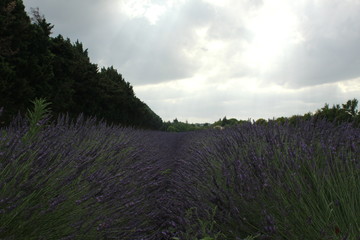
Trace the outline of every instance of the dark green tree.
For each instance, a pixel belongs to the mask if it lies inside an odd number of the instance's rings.
[[[261,118],[258,119],[254,122],[259,125],[267,125],[267,121],[265,119]]]
[[[27,16],[22,0],[2,0],[0,5],[0,107],[4,107],[4,112],[1,116],[0,122],[9,122],[10,118],[18,111],[25,113],[26,109],[30,107],[31,100],[38,98],[45,98],[52,102],[52,113],[56,114],[68,112],[72,118],[83,112],[86,116],[95,116],[111,123],[137,127],[160,129],[163,121],[143,102],[135,96],[132,86],[112,67],[99,70],[97,65],[90,62],[88,50],[84,48],[82,43],[78,41],[71,43],[70,39],[65,39],[60,35],[56,37],[51,37],[53,27],[37,9],[32,10],[32,20]]]
[[[30,98],[32,93],[31,87],[27,80],[20,76],[22,70],[20,64],[26,61],[24,58],[24,54],[29,48],[29,38],[31,35],[31,23],[29,18],[24,11],[24,6],[21,1],[9,0],[4,0],[0,2],[0,85],[0,106],[4,106],[4,112],[2,115],[2,119],[7,122],[13,114],[14,114],[19,110],[25,110],[23,98]]]
[[[52,67],[54,75],[52,81],[52,85],[50,101],[56,104],[53,104],[53,111],[58,113],[69,112],[75,108],[74,95],[75,91],[74,86],[75,81],[74,74],[77,70],[76,69],[76,60],[74,51],[73,46],[69,39],[64,39],[60,34],[56,37],[51,39],[51,43],[50,50],[53,56]]]

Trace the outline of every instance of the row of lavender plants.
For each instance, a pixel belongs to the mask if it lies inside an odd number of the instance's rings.
[[[198,206],[197,216],[202,208],[200,221],[208,227],[205,232],[199,228],[195,230],[203,236],[210,236],[214,239],[241,239],[251,235],[253,239],[285,239],[292,240],[303,239],[360,240],[360,129],[354,127],[350,124],[335,125],[327,121],[309,121],[300,121],[295,124],[280,124],[270,121],[266,126],[249,123],[223,130],[205,131],[198,135],[199,142],[190,148],[191,156],[184,164],[192,165],[193,172],[188,172],[188,184],[194,187],[191,191],[199,195],[194,201],[194,206]]]
[[[77,239],[180,240],[305,239],[359,240],[360,236],[360,164],[360,130],[348,124],[337,125],[324,121],[305,121],[292,125],[269,122],[267,126],[248,123],[222,130],[210,130],[188,133],[170,133],[138,130],[107,125],[94,119],[85,119],[81,116],[75,121],[71,121],[65,115],[50,121],[46,103],[40,100],[35,102],[35,110],[28,113],[27,118],[17,117],[9,126],[0,129],[0,239]]]
[[[179,138],[173,134],[165,135],[158,132],[144,131],[107,125],[92,118],[86,119],[82,116],[73,122],[65,115],[50,121],[46,101],[35,101],[35,110],[28,113],[27,118],[19,116],[8,126],[0,129],[0,239],[129,239],[163,239],[167,237],[166,230],[170,226],[174,225],[166,206],[170,206],[168,189],[169,185],[168,179],[172,166],[172,154],[176,149],[166,149],[169,141],[173,141],[172,146],[177,146]]]

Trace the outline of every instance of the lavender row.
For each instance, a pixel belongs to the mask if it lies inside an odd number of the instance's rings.
[[[157,192],[161,191],[162,179],[162,169],[161,162],[154,154],[152,132],[142,131],[96,123],[95,119],[84,120],[81,116],[76,122],[72,123],[64,116],[54,123],[42,129],[32,141],[23,141],[28,129],[25,119],[18,118],[8,128],[0,130],[0,212],[0,239],[152,239],[151,235],[156,235],[160,228],[159,224],[162,220],[154,207]]]
[[[283,125],[270,122],[267,126],[247,123],[231,128],[188,133],[169,133],[137,130],[106,125],[93,119],[84,120],[81,116],[75,123],[63,116],[53,123],[47,125],[30,141],[23,140],[29,130],[27,122],[19,116],[8,128],[0,129],[0,239],[129,239],[133,240],[148,239],[201,239],[208,237],[215,239],[243,239],[250,235],[263,239],[330,239],[334,237],[351,240],[356,238],[356,232],[360,232],[359,217],[352,213],[360,212],[359,205],[356,201],[360,199],[359,172],[360,130],[348,125],[335,126],[327,122],[301,122],[297,126]]]
[[[198,190],[193,189],[198,195],[193,204],[201,209],[216,208],[217,213],[213,221],[221,224],[218,228],[226,235],[226,239],[242,239],[249,235],[259,236],[255,239],[336,239],[358,239],[360,235],[360,216],[353,213],[360,212],[358,201],[360,197],[360,130],[348,124],[344,124],[337,126],[325,121],[319,122],[304,121],[295,126],[281,125],[271,121],[267,126],[248,123],[235,127],[222,130],[214,130],[203,132],[198,144],[190,149],[192,158],[187,160],[185,164],[192,165],[188,174],[189,184],[195,185]],[[207,208],[203,206],[207,202]]]

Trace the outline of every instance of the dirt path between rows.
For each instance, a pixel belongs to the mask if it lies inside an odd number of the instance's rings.
[[[182,216],[185,212],[187,207],[186,200],[182,192],[184,180],[177,172],[182,171],[182,163],[187,157],[186,153],[188,148],[191,144],[193,137],[193,133],[176,133],[154,132],[153,134],[149,135],[151,146],[148,150],[146,157],[155,158],[157,173],[153,180],[153,181],[159,183],[154,187],[149,188],[148,199],[153,207],[153,212],[156,213],[153,217],[158,232],[152,236],[151,239],[161,240],[162,239],[172,239],[173,233],[169,232],[169,228],[179,228],[179,226],[182,222]]]

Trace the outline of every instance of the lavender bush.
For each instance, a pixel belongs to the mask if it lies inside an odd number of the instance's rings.
[[[0,220],[0,239],[105,239],[109,238],[124,239],[139,239],[157,232],[157,227],[154,223],[153,202],[146,200],[149,196],[150,190],[156,187],[156,171],[160,172],[155,165],[157,159],[143,156],[148,150],[146,144],[148,133],[114,126],[108,126],[104,123],[96,124],[95,119],[84,120],[81,115],[77,121],[71,123],[66,116],[62,116],[53,123],[43,128],[30,142],[24,139],[30,129],[28,123],[24,119],[18,118],[6,129],[1,129],[0,156],[0,207],[1,211]]]
[[[183,133],[170,133],[138,130],[108,125],[95,119],[85,119],[80,115],[76,121],[72,121],[64,114],[51,122],[46,121],[47,107],[46,102],[35,102],[40,108],[28,113],[28,118],[17,117],[8,127],[0,129],[0,239],[102,239],[155,240],[170,239],[174,240],[273,239],[342,239],[353,240],[360,238],[360,186],[360,164],[359,160],[360,130],[346,124],[336,126],[331,123],[306,121],[292,125],[269,122],[266,126],[248,122],[232,128]]]
[[[203,194],[209,193],[201,198],[208,200],[209,204],[217,206],[219,210],[215,218],[216,222],[222,225],[218,228],[230,239],[240,239],[250,234],[259,234],[258,239],[359,239],[360,235],[360,206],[357,201],[360,197],[360,189],[359,185],[360,175],[359,155],[360,131],[347,124],[336,126],[327,122],[300,122],[297,126],[281,125],[271,122],[267,126],[248,123],[241,126],[220,131],[211,131],[204,133],[202,145],[193,150],[193,160],[203,167],[203,171],[199,176],[198,186]]]

